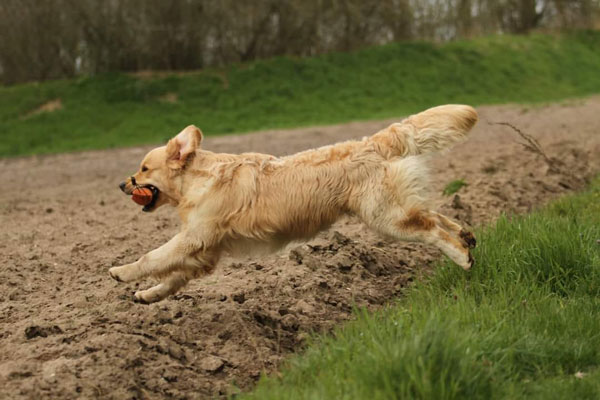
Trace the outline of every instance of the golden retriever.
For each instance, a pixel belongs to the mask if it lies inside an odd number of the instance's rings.
[[[462,268],[468,269],[474,264],[469,249],[475,246],[475,237],[452,220],[429,209],[426,197],[427,181],[420,154],[443,149],[465,138],[479,118],[473,107],[462,105],[446,105],[433,108],[412,116],[360,141],[349,141],[319,148],[280,158],[259,153],[227,154],[213,153],[201,148],[202,132],[194,126],[188,126],[164,146],[150,151],[143,160],[138,171],[121,184],[121,189],[128,195],[137,187],[147,187],[153,191],[152,202],[144,207],[144,211],[152,211],[165,204],[175,206],[182,222],[181,231],[165,244],[130,264],[111,268],[108,273],[118,281],[127,282],[153,276],[160,282],[155,287],[135,293],[135,300],[144,303],[156,302],[176,292],[190,280],[212,273],[223,251],[234,254],[254,249],[277,250],[291,241],[309,239],[344,215],[354,215],[376,232],[395,239],[424,242],[436,246]]]

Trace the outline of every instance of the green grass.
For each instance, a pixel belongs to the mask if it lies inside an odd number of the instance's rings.
[[[599,399],[600,393],[600,243],[600,178],[587,192],[565,198],[532,215],[501,219],[493,226],[478,233],[479,247],[473,252],[477,264],[469,273],[448,262],[442,263],[431,278],[414,286],[398,303],[376,313],[358,311],[356,320],[336,330],[333,335],[316,337],[303,354],[291,358],[279,377],[263,377],[253,392],[241,395],[240,399],[501,399]]]
[[[443,194],[447,196],[451,195],[457,192],[463,187],[469,185],[462,179],[457,179],[447,184],[443,191]]]
[[[452,42],[440,45],[426,42],[407,42],[369,48],[351,53],[338,53],[303,59],[284,57],[187,74],[141,79],[122,74],[109,74],[95,77],[0,87],[0,156],[9,156],[70,151],[163,142],[188,124],[195,123],[210,135],[378,118],[402,116],[437,104],[455,102],[474,104],[514,102],[541,102],[600,93],[600,31],[587,31],[561,35],[499,36]],[[29,114],[39,106],[54,99],[62,99],[63,109],[50,113]],[[160,98],[169,93],[177,95],[176,103],[166,102]]]

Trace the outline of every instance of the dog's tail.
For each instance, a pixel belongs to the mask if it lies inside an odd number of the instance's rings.
[[[395,123],[384,129],[367,139],[375,144],[376,150],[387,158],[415,155],[441,150],[466,138],[467,133],[471,130],[478,120],[477,112],[472,107],[465,105],[445,105],[432,108],[418,114],[409,117],[399,123]]]

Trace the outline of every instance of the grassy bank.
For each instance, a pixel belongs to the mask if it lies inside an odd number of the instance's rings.
[[[315,340],[303,355],[292,358],[280,378],[262,378],[255,391],[240,397],[260,399],[401,399],[410,398],[435,399],[531,399],[600,399],[600,242],[600,178],[588,192],[562,199],[544,210],[531,215],[509,219],[501,218],[495,225],[478,233],[479,245],[475,252],[476,266],[468,274],[449,263],[443,264],[429,281],[418,284],[398,304],[374,314],[359,313],[357,320],[336,331],[333,335]]]
[[[162,142],[188,124],[195,123],[208,134],[217,134],[340,122],[354,120],[400,116],[442,103],[461,102],[473,104],[547,101],[600,92],[600,32],[581,32],[556,36],[537,35],[488,37],[439,45],[421,42],[397,43],[350,53],[332,54],[308,59],[280,58],[196,73],[136,78],[122,73],[75,80],[46,82],[0,88],[0,156],[8,156],[113,147]],[[45,113],[39,107],[53,101],[57,110]]]

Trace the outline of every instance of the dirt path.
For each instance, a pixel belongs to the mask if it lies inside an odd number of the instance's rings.
[[[248,389],[263,371],[273,371],[285,356],[301,347],[308,332],[326,330],[351,317],[351,305],[374,307],[393,300],[420,271],[426,271],[439,254],[431,248],[405,243],[389,243],[373,235],[350,218],[307,244],[271,256],[245,260],[224,260],[214,276],[193,283],[174,298],[148,306],[132,303],[131,295],[139,285],[118,284],[108,277],[107,268],[129,262],[169,239],[177,230],[178,223],[173,211],[166,208],[148,216],[118,190],[117,183],[134,171],[148,147],[0,161],[0,240],[0,398],[72,398],[76,397],[137,398],[198,398],[225,393],[231,383]],[[526,110],[519,106],[480,107],[481,120],[468,141],[449,152],[431,156],[432,188],[444,213],[474,225],[492,220],[502,211],[524,212],[555,197],[581,187],[583,180],[600,170],[600,97]],[[205,147],[215,151],[260,151],[280,155],[372,133],[391,121],[379,121],[206,139]],[[561,173],[551,172],[543,159],[517,144],[518,136],[507,127],[487,125],[487,121],[509,121],[538,139],[549,156],[562,160]],[[462,177],[469,185],[459,190],[460,199],[440,195],[446,183]]]

